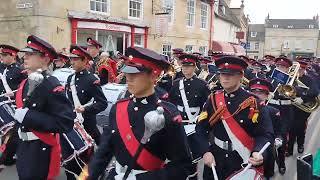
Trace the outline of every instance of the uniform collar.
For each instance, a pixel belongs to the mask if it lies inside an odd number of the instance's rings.
[[[193,81],[196,77],[196,75],[193,75],[192,77],[188,79],[184,77],[184,81]]]
[[[76,75],[85,75],[89,73],[87,69],[84,69],[84,70],[77,72],[76,71]]]
[[[4,64],[5,68],[12,68],[16,66],[16,63],[12,63],[14,64],[8,65]]]
[[[155,94],[155,93],[151,95],[146,97],[138,98],[137,98],[133,96],[132,100],[133,100],[134,103],[142,105],[147,105],[151,103],[156,103],[158,99],[156,95]]]
[[[225,91],[224,90],[225,97],[233,98],[239,96],[239,95],[243,90],[241,87],[239,88],[235,91],[230,93],[228,93]]]

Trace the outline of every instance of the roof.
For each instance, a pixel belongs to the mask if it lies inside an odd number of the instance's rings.
[[[278,25],[278,28],[291,29],[310,29],[309,26],[309,25],[313,25],[314,27],[314,29],[319,29],[319,21],[315,19],[266,19],[266,27],[269,28],[273,28],[273,25]]]
[[[264,41],[265,37],[265,25],[263,24],[249,24],[249,38],[247,38],[251,41]],[[256,37],[251,37],[251,32],[257,32],[257,33]]]
[[[235,25],[239,27],[241,27],[241,25],[239,19],[233,14],[231,10],[228,6],[224,0],[219,0],[219,4],[218,13],[215,12],[215,14],[217,17],[229,22],[230,22]],[[226,7],[225,8],[225,14],[223,13],[222,6]]]
[[[133,25],[137,27],[146,27],[148,26],[144,23],[140,21],[128,19],[112,17],[105,15],[96,13],[88,12],[84,12],[68,10],[68,16],[69,18],[80,19],[89,20],[104,21],[121,24],[129,25]]]

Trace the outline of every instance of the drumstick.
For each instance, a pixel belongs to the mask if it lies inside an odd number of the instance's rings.
[[[271,143],[269,142],[268,141],[258,153],[258,155],[262,155],[263,152],[269,147]],[[245,173],[246,171],[252,167],[252,163],[249,163],[239,175],[239,177]]]
[[[214,179],[214,180],[218,180],[218,178],[214,164],[212,162],[211,168],[213,173]]]

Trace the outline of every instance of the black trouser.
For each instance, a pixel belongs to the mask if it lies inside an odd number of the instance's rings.
[[[236,151],[228,151],[221,149],[218,147],[214,145],[210,150],[213,154],[215,158],[216,164],[216,171],[219,179],[225,179],[229,176],[233,174],[235,172],[241,169],[241,165],[243,162],[243,160],[240,156]],[[212,180],[214,179],[211,167],[209,167],[205,165],[204,170],[203,179],[206,180]]]
[[[294,107],[294,118],[292,127],[289,132],[288,151],[290,153],[292,153],[295,142],[297,141],[298,147],[302,147],[304,144],[305,140],[305,136],[307,125],[307,121],[310,115],[310,113],[305,112],[301,110],[298,108]]]
[[[272,177],[274,174],[274,168],[275,162],[275,158],[278,158],[276,157],[275,156],[275,152],[273,151],[277,150],[273,147],[275,146],[270,146],[266,151],[266,157],[264,161],[264,176],[267,178]]]

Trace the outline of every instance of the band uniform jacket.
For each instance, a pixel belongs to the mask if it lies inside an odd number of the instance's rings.
[[[173,104],[161,100],[154,94],[145,98],[135,98],[125,99],[120,101],[129,101],[128,108],[123,110],[124,112],[128,113],[129,121],[134,135],[139,142],[143,136],[144,132],[144,116],[149,112],[155,110],[158,106],[162,106],[164,110],[165,124],[164,128],[152,135],[150,139],[144,147],[146,149],[152,154],[163,161],[169,160],[162,169],[155,170],[136,175],[137,180],[167,180],[171,179],[178,180],[185,180],[190,173],[191,157],[190,151],[187,142],[187,138],[180,120],[182,120],[178,110]],[[120,135],[116,120],[116,111],[119,101],[112,107],[110,114],[110,126],[103,133],[100,146],[89,166],[89,180],[97,179],[99,175],[103,172],[113,156],[114,156],[121,166],[129,165],[132,161],[133,158],[128,151]],[[136,170],[144,170],[135,162],[133,169]]]
[[[97,131],[96,120],[96,115],[107,108],[108,104],[107,100],[103,93],[101,88],[99,79],[93,74],[86,70],[81,71],[69,76],[67,81],[66,88],[67,95],[71,103],[73,104],[72,92],[70,87],[70,83],[73,75],[75,78],[75,85],[77,93],[78,98],[82,106],[88,104],[85,108],[85,111],[82,113],[84,120],[83,124],[86,131],[95,139],[96,136],[100,136]]]
[[[23,122],[19,126],[22,132],[29,132],[33,130],[46,133],[65,133],[71,130],[73,126],[75,116],[73,112],[71,104],[65,96],[63,86],[59,83],[58,79],[43,72],[44,78],[41,84],[36,87],[30,97],[27,97],[29,80],[26,81],[22,95],[24,104],[24,108],[29,108],[29,109],[24,118]],[[48,171],[50,159],[51,147],[40,140],[26,141],[19,140],[17,154],[18,159],[17,162],[17,168],[19,176],[26,178],[29,177],[45,177]]]

